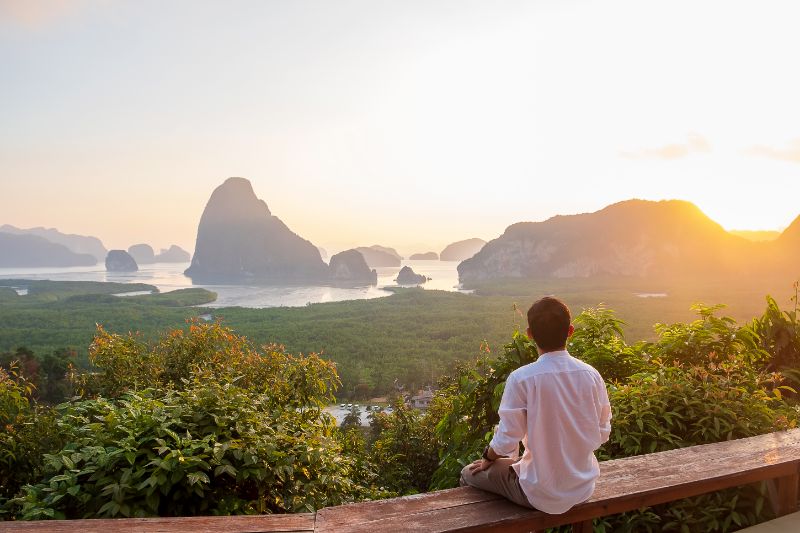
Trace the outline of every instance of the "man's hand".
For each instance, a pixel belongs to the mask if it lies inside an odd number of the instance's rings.
[[[486,470],[491,467],[494,461],[489,461],[485,459],[481,458],[473,462],[469,466],[470,473],[475,474],[482,471]]]

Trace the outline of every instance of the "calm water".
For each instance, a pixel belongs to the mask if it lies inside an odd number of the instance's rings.
[[[158,263],[140,266],[138,273],[108,273],[102,264],[89,267],[11,269],[0,267],[0,278],[45,279],[59,281],[91,281],[152,284],[163,292],[192,287],[206,288],[218,293],[218,299],[207,307],[223,307],[236,306],[256,308],[285,306],[296,307],[314,303],[375,298],[387,296],[392,293],[382,289],[388,286],[397,286],[394,280],[401,267],[378,268],[378,286],[347,288],[320,286],[262,286],[240,285],[192,285],[191,280],[182,273],[190,263]],[[458,291],[457,262],[404,260],[402,266],[408,265],[417,273],[433,278],[422,286],[428,290],[433,289],[451,291]]]

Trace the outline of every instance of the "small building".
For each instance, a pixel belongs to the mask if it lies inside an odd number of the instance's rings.
[[[423,390],[419,390],[416,395],[412,395],[410,403],[411,407],[424,410],[428,408],[433,398],[434,394],[433,390],[429,387],[427,387]]]

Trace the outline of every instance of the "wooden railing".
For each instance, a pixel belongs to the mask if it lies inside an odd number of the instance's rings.
[[[603,462],[594,494],[589,500],[560,515],[552,515],[518,506],[493,494],[467,487],[434,492],[419,495],[326,508],[313,513],[286,515],[80,520],[28,522],[0,522],[0,531],[28,531],[60,533],[165,532],[173,533],[234,532],[354,532],[376,533],[409,531],[436,532],[528,532],[571,523],[574,531],[584,533],[591,530],[592,519],[756,482],[769,481],[772,508],[778,516],[797,511],[800,468],[800,429],[742,439],[686,448]]]

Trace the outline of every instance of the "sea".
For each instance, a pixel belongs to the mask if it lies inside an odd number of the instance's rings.
[[[378,298],[390,295],[390,289],[398,286],[394,280],[402,266],[409,266],[416,272],[432,279],[419,286],[426,290],[469,292],[460,288],[457,271],[458,261],[403,260],[401,266],[377,268],[378,282],[376,286],[351,287],[340,287],[313,285],[280,286],[276,285],[231,285],[193,284],[191,279],[183,274],[190,263],[160,263],[140,265],[138,272],[126,273],[107,272],[103,264],[87,267],[41,268],[0,268],[0,279],[25,279],[67,281],[89,281],[150,284],[158,288],[161,293],[179,289],[201,287],[217,293],[217,300],[203,306],[216,308],[235,306],[253,308],[284,307],[299,307],[317,303]]]

